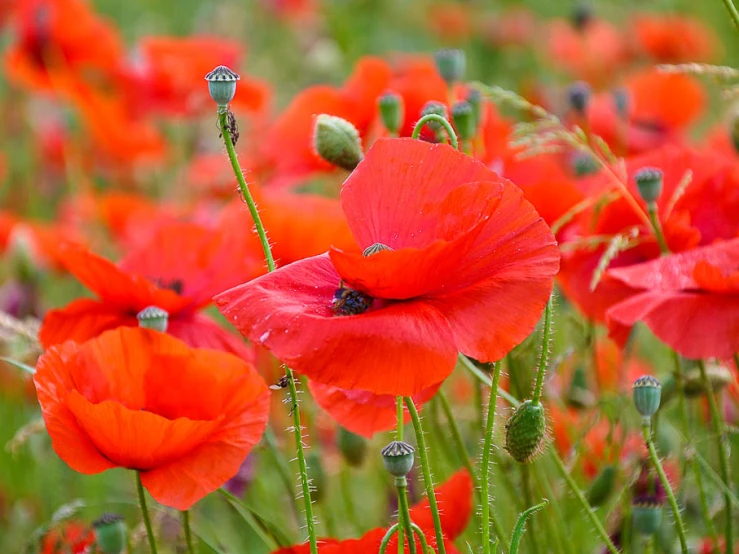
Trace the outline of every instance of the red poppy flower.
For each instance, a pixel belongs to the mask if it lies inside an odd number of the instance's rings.
[[[370,439],[377,433],[388,431],[394,428],[397,422],[396,415],[396,397],[391,395],[380,395],[365,391],[357,390],[348,390],[312,381],[308,381],[309,387],[314,400],[323,409],[340,425],[351,432]],[[426,389],[414,396],[414,402],[418,408],[432,398],[439,389],[440,383]],[[405,418],[406,423],[410,422],[410,415],[406,413]]]
[[[184,511],[234,476],[251,449],[260,439],[266,427],[269,409],[268,389],[253,367],[240,358],[224,352],[190,348],[183,342],[163,333],[146,329],[118,328],[82,344],[68,342],[53,347],[39,358],[34,379],[43,417],[55,451],[72,469],[85,474],[96,474],[117,466],[140,471],[143,485],[159,503]]]
[[[672,255],[629,267],[612,269],[607,274],[608,278],[626,288],[630,294],[628,298],[609,309],[606,315],[610,335],[621,344],[625,342],[632,326],[640,321],[646,324],[657,337],[683,356],[694,359],[710,357],[729,358],[739,351],[739,238]]]
[[[369,256],[333,249],[330,253],[296,262],[215,297],[220,310],[243,334],[272,351],[279,359],[314,380],[339,387],[395,395],[415,394],[445,379],[454,368],[458,350],[482,361],[499,360],[533,330],[549,297],[558,264],[557,246],[548,228],[518,188],[478,162],[444,144],[434,145],[410,139],[379,139],[344,184],[341,202],[353,235],[362,251],[371,247],[382,250]]]
[[[465,529],[472,513],[472,480],[466,470],[461,470],[436,489],[436,497],[439,505],[441,525],[445,538],[445,546],[448,554],[458,554],[452,543]],[[376,554],[387,529],[380,529],[369,530],[362,538],[339,541],[335,539],[320,539],[319,544],[319,554]],[[410,519],[419,526],[428,540],[429,545],[436,550],[436,538],[428,498],[410,508]],[[273,554],[309,554],[310,548],[308,543],[276,550]],[[393,536],[386,552],[398,552],[397,538]],[[421,543],[416,542],[419,550]]]
[[[688,16],[673,14],[639,14],[633,18],[632,25],[638,49],[656,61],[662,63],[708,62],[716,57],[718,44],[712,31],[699,21]]]
[[[94,531],[83,523],[75,521],[69,521],[51,530],[44,536],[41,547],[41,554],[83,554],[91,552],[96,540]]]
[[[136,314],[148,306],[157,306],[169,312],[168,332],[192,346],[220,349],[251,359],[251,350],[241,341],[198,311],[210,303],[212,295],[260,272],[263,262],[244,248],[244,243],[225,230],[218,231],[192,224],[180,223],[163,226],[155,232],[148,242],[134,249],[117,265],[82,248],[69,247],[65,252],[64,264],[73,275],[98,296],[99,300],[84,298],[75,300],[63,308],[49,311],[43,321],[39,337],[44,348],[68,340],[83,341],[96,336],[105,330],[123,326],[138,326]]]
[[[432,101],[447,103],[449,99],[449,87],[439,73],[433,59],[428,56],[417,56],[405,55],[398,58],[394,63],[392,79],[387,87],[403,99],[403,122],[399,131],[399,136],[410,137],[426,103]]]

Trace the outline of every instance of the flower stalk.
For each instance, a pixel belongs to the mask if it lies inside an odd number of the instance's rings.
[[[157,554],[157,547],[150,516],[148,511],[146,498],[141,478],[140,472],[136,471],[136,478],[138,498],[142,513],[142,517],[146,531],[151,554]]]
[[[481,512],[482,538],[483,554],[491,554],[491,545],[490,527],[491,519],[499,541],[504,541],[505,536],[501,525],[493,515],[491,509],[491,499],[489,494],[490,484],[490,460],[493,446],[492,442],[494,431],[498,390],[502,367],[502,363],[498,361],[493,364],[493,374],[488,405],[481,465],[480,472]]]

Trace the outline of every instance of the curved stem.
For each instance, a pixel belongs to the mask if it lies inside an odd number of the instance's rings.
[[[294,374],[290,368],[285,367],[291,407],[293,418],[294,435],[300,474],[301,486],[310,545],[310,554],[318,554],[317,543],[313,514],[310,488],[302,438],[302,430],[297,391]],[[228,125],[228,111],[219,109],[219,125],[223,139],[233,171],[237,179],[241,194],[247,205],[256,229],[265,257],[269,272],[274,271],[275,265],[268,239],[255,203],[244,177],[236,155]]]
[[[642,423],[642,433],[647,446],[652,464],[657,472],[668,499],[673,515],[678,536],[681,546],[681,550],[683,554],[688,554],[688,549],[684,524],[681,517],[679,508],[672,488],[663,468],[652,439],[651,426],[651,420],[645,417]]]
[[[610,537],[587,500],[584,494],[572,477],[552,445],[550,445],[551,456],[560,473],[568,486],[570,490],[579,502],[583,510],[590,520],[597,533],[611,554],[619,554],[619,550],[613,543]]]
[[[385,554],[387,550],[388,545],[393,535],[399,530],[400,526],[397,522],[388,529],[381,542],[379,550],[379,554]]]
[[[533,500],[533,496],[530,479],[529,466],[526,464],[519,464],[523,489],[525,506],[532,506]],[[539,550],[539,543],[537,539],[537,533],[532,523],[532,532],[528,534],[532,554],[538,554]],[[525,522],[527,518],[523,517],[531,508],[527,508],[519,517],[516,528],[521,521]],[[514,554],[511,544],[510,554]],[[515,538],[515,530],[512,539],[512,544]],[[523,533],[523,526],[522,524],[521,537]],[[518,544],[516,548],[517,551]]]
[[[422,549],[423,554],[430,554],[430,549],[426,538],[423,532],[419,526],[415,523],[411,523],[411,527],[414,533],[421,543]]]
[[[525,530],[525,524],[529,517],[548,506],[549,502],[546,498],[541,503],[530,507],[522,513],[520,515],[514,528],[509,549],[509,554],[517,554],[521,538]]]
[[[459,146],[457,137],[451,125],[447,119],[437,114],[427,114],[419,119],[414,128],[412,135],[412,139],[418,139],[421,131],[424,125],[432,121],[441,124],[445,129],[452,147],[458,150]]]
[[[432,515],[437,542],[438,554],[446,554],[444,542],[443,532],[439,515],[438,505],[435,494],[424,436],[422,427],[418,412],[411,397],[405,397],[405,404],[411,416],[416,438],[417,446],[417,450],[420,460],[429,504]]]
[[[490,486],[489,482],[490,476],[490,461],[493,445],[493,439],[499,381],[501,376],[502,363],[498,361],[493,364],[493,374],[488,405],[479,481],[481,497],[481,517],[483,554],[490,554],[491,550],[490,522],[491,518],[499,541],[503,542],[505,538],[503,530],[496,518],[492,515],[490,507],[491,501],[489,493]]]
[[[187,550],[187,554],[194,554],[190,524],[190,514],[189,509],[181,512],[186,545]]]
[[[670,253],[662,229],[658,216],[656,203],[650,203],[648,206],[648,213],[650,221],[662,255],[666,255]]]
[[[552,306],[553,300],[550,296],[545,309],[543,335],[540,356],[537,369],[537,375],[532,400],[532,404],[538,404],[540,399],[543,386],[544,377],[546,372],[548,360],[550,344],[551,325],[552,313]]]
[[[403,533],[408,539],[410,554],[416,554],[416,545],[413,536],[412,524],[406,492],[407,488],[407,479],[404,477],[397,477],[395,482],[398,492],[398,520],[400,524],[398,531],[398,550],[400,554],[404,553],[404,542]]]
[[[141,507],[142,517],[146,530],[151,554],[157,554],[157,548],[151,521],[148,511],[146,497],[141,479],[140,472],[136,471],[136,476],[137,490],[140,507]]]
[[[712,427],[716,437],[721,477],[724,483],[730,490],[731,482],[728,460],[728,454],[727,450],[728,446],[724,444],[725,438],[723,419],[719,410],[718,405],[712,384],[708,378],[704,361],[698,360],[701,377],[708,401]],[[724,492],[725,516],[726,521],[725,538],[725,552],[734,552],[733,529],[733,521],[731,495]]]

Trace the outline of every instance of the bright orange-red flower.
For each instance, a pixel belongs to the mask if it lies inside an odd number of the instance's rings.
[[[143,484],[158,502],[183,511],[233,477],[251,449],[260,439],[267,425],[269,398],[268,389],[253,367],[240,358],[223,352],[191,348],[167,334],[145,329],[118,328],[82,344],[70,342],[52,347],[39,359],[34,379],[45,423],[55,451],[71,468],[85,474],[96,474],[117,466],[139,471]]]
[[[467,470],[461,470],[436,489],[436,497],[440,507],[440,517],[442,530],[444,534],[446,552],[450,554],[458,554],[452,543],[465,529],[472,512],[472,480]],[[340,541],[335,539],[320,539],[319,544],[319,554],[376,554],[387,529],[377,528],[366,533],[361,538]],[[428,498],[410,508],[410,519],[421,528],[430,546],[436,551],[436,538]],[[307,543],[277,550],[272,554],[309,554],[311,548]],[[397,536],[390,540],[387,552],[398,552]],[[417,548],[420,552],[421,547],[420,543],[416,542]]]
[[[157,230],[147,243],[138,245],[117,265],[85,249],[72,247],[66,249],[63,261],[67,269],[98,296],[99,300],[84,298],[75,300],[63,308],[49,311],[43,321],[39,337],[45,348],[68,340],[85,341],[106,330],[121,326],[138,326],[136,314],[148,306],[156,306],[169,312],[168,332],[195,347],[205,347],[226,350],[251,360],[252,354],[242,341],[199,312],[211,302],[211,296],[261,272],[262,261],[248,250],[246,243],[224,230],[215,230],[193,224],[180,223],[166,225]]]
[[[362,251],[372,247],[380,250],[367,256],[334,248],[330,253],[296,262],[215,297],[220,310],[245,336],[271,350],[279,359],[314,380],[339,387],[395,395],[415,394],[445,379],[452,372],[459,351],[485,362],[500,359],[533,330],[549,297],[559,258],[550,230],[517,187],[478,162],[448,146],[407,139],[379,139],[342,187],[342,205],[354,238]]]
[[[80,522],[74,521],[68,521],[52,529],[44,536],[41,546],[41,554],[85,554],[91,552],[96,540],[94,530]]]
[[[711,30],[699,21],[688,16],[673,14],[639,14],[633,17],[632,24],[633,32],[635,36],[638,50],[660,63],[708,62],[715,58],[718,50],[718,44],[714,34]]]

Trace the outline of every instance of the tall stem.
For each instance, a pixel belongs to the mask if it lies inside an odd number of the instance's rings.
[[[151,521],[148,510],[146,498],[143,485],[141,479],[140,472],[136,471],[137,490],[140,507],[141,507],[142,517],[146,530],[147,535],[150,548],[151,554],[157,554],[157,548]]]
[[[538,404],[540,399],[543,387],[543,383],[548,361],[550,342],[552,311],[552,297],[550,297],[545,309],[543,336],[541,350],[537,370],[537,375],[532,400],[532,404]]]
[[[490,522],[491,518],[500,543],[506,544],[505,534],[500,524],[491,512],[490,483],[490,461],[493,445],[493,439],[498,389],[502,367],[501,360],[493,363],[493,374],[488,405],[479,481],[481,496],[481,517],[483,554],[491,554]]]
[[[189,510],[181,511],[186,546],[187,550],[187,554],[194,554],[191,529],[190,524],[190,514]]]
[[[681,550],[683,554],[688,554],[688,549],[684,524],[681,517],[679,508],[672,488],[663,468],[652,439],[651,426],[651,422],[649,418],[644,418],[642,425],[642,433],[647,446],[652,464],[657,472],[661,483],[666,494],[672,511],[678,536],[681,546]]]
[[[656,203],[650,203],[648,206],[648,211],[649,219],[662,254],[662,255],[666,255],[670,252],[666,242],[658,216]]]
[[[438,505],[435,494],[428,457],[422,425],[415,405],[411,397],[405,397],[405,404],[410,414],[415,432],[417,447],[422,469],[428,499],[432,515],[437,543],[438,554],[446,554],[443,532],[440,519]]]
[[[396,477],[395,482],[398,493],[398,520],[399,524],[398,533],[398,553],[403,554],[404,550],[404,533],[408,539],[410,554],[416,554],[416,546],[413,534],[412,525],[407,497],[407,481],[406,477]]]
[[[404,537],[406,529],[410,527],[410,517],[403,508],[403,504],[407,504],[406,489],[407,491],[407,479],[405,484],[402,488],[398,485],[398,481],[396,478],[396,486],[398,493],[398,527],[397,531],[398,539],[398,553],[403,554],[405,541]],[[403,400],[403,396],[396,396],[396,441],[403,441],[404,437],[404,423]],[[409,531],[409,542],[412,542],[413,536]]]
[[[702,381],[708,400],[711,422],[716,439],[721,477],[730,493],[731,483],[727,452],[728,446],[725,442],[725,433],[723,419],[719,410],[712,384],[707,375],[705,364],[702,359],[698,363]],[[725,552],[734,552],[733,529],[733,521],[731,495],[724,491],[725,517],[726,521],[725,538]]]
[[[313,515],[311,495],[303,442],[297,391],[294,375],[290,368],[285,367],[293,419],[295,443],[300,474],[301,486],[310,545],[310,554],[318,554],[315,526]],[[265,257],[269,272],[274,271],[275,265],[268,239],[255,203],[243,175],[234,147],[228,125],[228,109],[219,109],[219,125],[228,156],[242,196],[247,205],[256,229]]]

